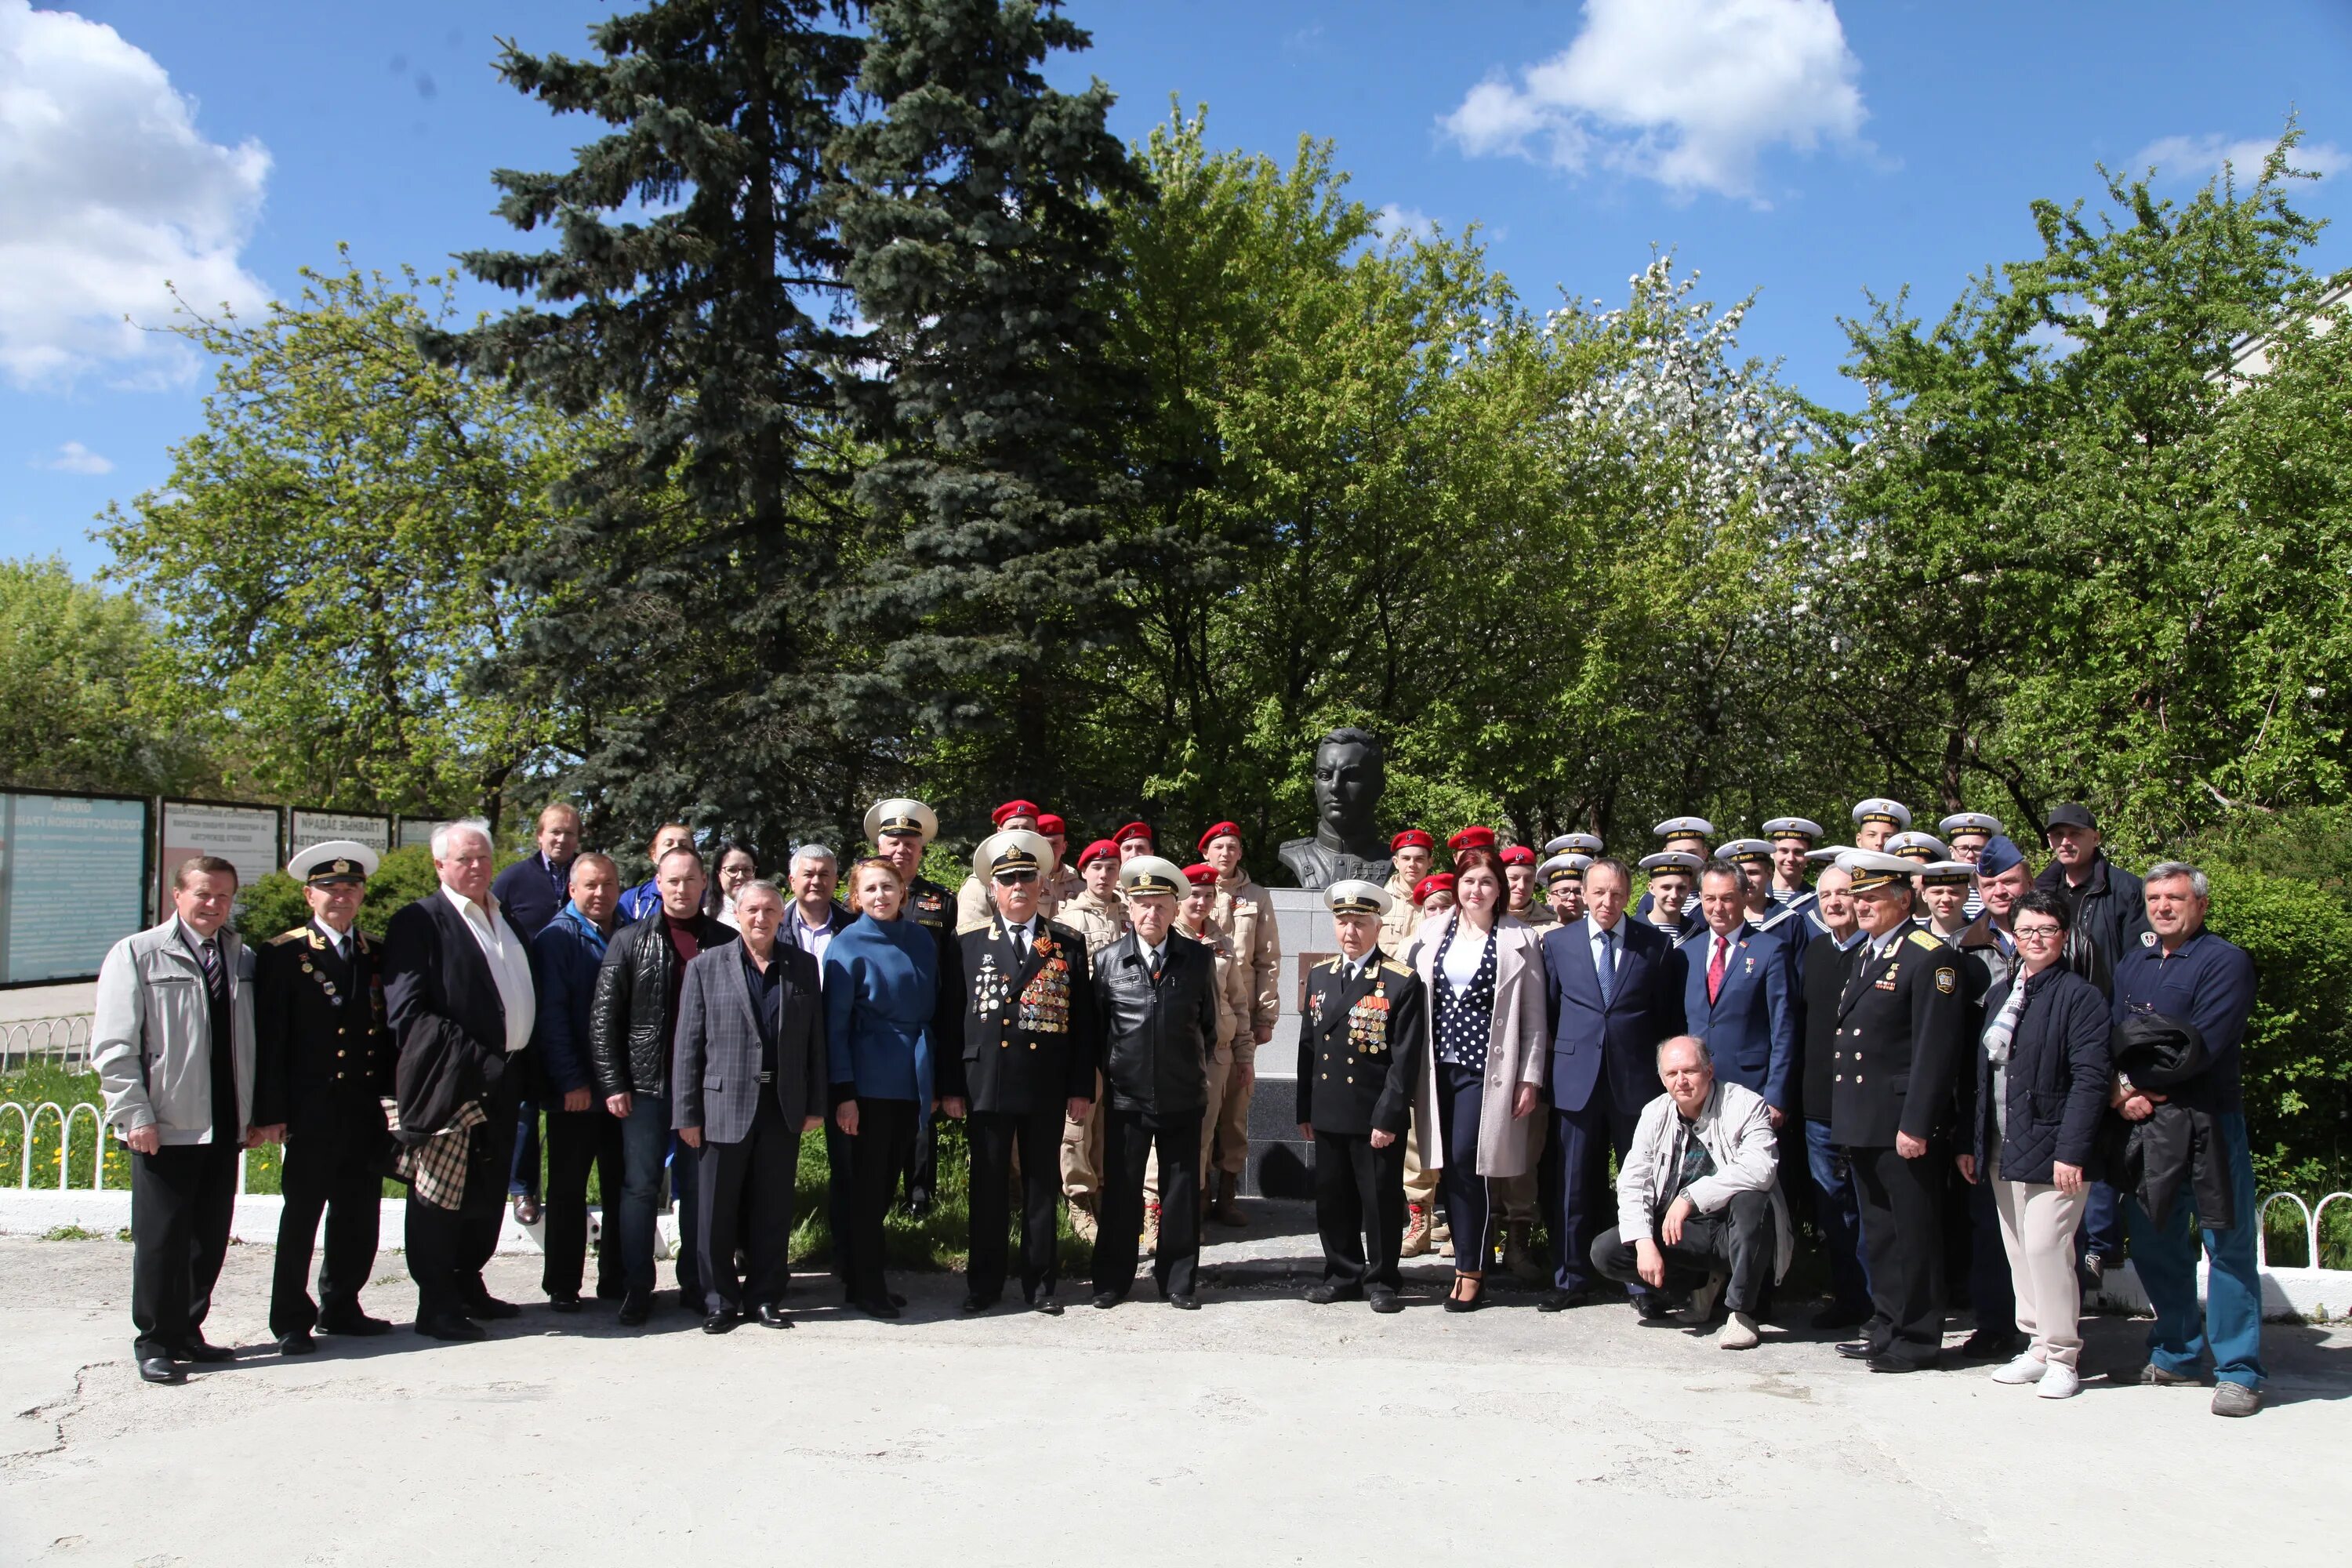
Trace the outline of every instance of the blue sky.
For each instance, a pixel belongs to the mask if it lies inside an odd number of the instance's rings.
[[[2352,169],[2352,0],[1912,3],[1886,0],[1592,0],[1587,5],[1077,0],[1070,14],[1095,33],[1095,49],[1054,68],[1066,83],[1097,74],[1119,92],[1114,129],[1138,138],[1179,99],[1209,105],[1212,142],[1288,157],[1302,134],[1331,139],[1360,199],[1408,221],[1483,226],[1496,263],[1536,305],[1561,288],[1615,302],[1654,245],[1673,249],[1718,301],[1761,291],[1744,340],[1813,397],[1850,404],[1838,318],[1905,284],[1931,313],[1988,262],[2030,253],[2029,199],[2094,195],[2096,163],[2160,162],[2168,188],[2186,193],[2231,149],[2268,142],[2295,109],[2325,178],[2302,195],[2307,211],[2341,220]],[[291,295],[299,266],[332,267],[339,240],[365,266],[438,268],[453,251],[511,237],[489,214],[491,167],[558,167],[587,125],[556,121],[494,79],[495,37],[576,54],[604,6],[557,0],[411,0],[398,7],[253,0],[89,5],[69,16],[0,2],[0,556],[60,554],[85,574],[105,563],[90,516],[163,480],[170,445],[198,427],[209,369],[142,327],[168,320],[164,275],[205,300]],[[2312,259],[2327,269],[2352,265],[2352,242],[2331,229]],[[476,289],[467,306],[495,310],[500,297]]]

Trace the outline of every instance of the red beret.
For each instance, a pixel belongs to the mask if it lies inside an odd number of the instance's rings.
[[[1417,828],[1409,828],[1399,832],[1392,837],[1391,846],[1392,852],[1413,846],[1434,850],[1435,843],[1433,836],[1427,832]]]
[[[1447,841],[1448,849],[1456,853],[1472,848],[1494,848],[1496,844],[1496,837],[1493,829],[1481,826],[1472,826],[1462,828],[1451,836]]]
[[[1505,866],[1518,865],[1533,866],[1537,861],[1537,857],[1533,849],[1527,846],[1515,844],[1502,848],[1499,853],[1499,859]]]
[[[1439,872],[1424,878],[1412,889],[1412,900],[1417,906],[1423,904],[1431,894],[1441,891],[1450,893],[1454,892],[1456,879],[1454,874],[1448,872]]]
[[[1064,818],[1058,815],[1051,813],[1039,813],[1035,817],[1036,830],[1041,836],[1050,837],[1066,834],[1066,825]]]
[[[1034,803],[1026,800],[1016,799],[1004,802],[992,812],[992,824],[1001,828],[1009,818],[1018,816],[1034,819],[1039,815],[1039,809]]]
[[[1120,826],[1112,837],[1115,842],[1122,842],[1139,837],[1156,844],[1156,835],[1149,824],[1141,821],[1134,821]]]
[[[1186,868],[1184,874],[1194,887],[1214,887],[1218,875],[1216,868],[1209,863],[1202,862]]]
[[[1117,844],[1108,839],[1098,839],[1087,846],[1077,858],[1077,866],[1082,869],[1096,859],[1104,858],[1117,860],[1118,852]]]
[[[1219,837],[1231,836],[1238,838],[1242,837],[1242,831],[1236,823],[1229,821],[1222,821],[1212,826],[1203,831],[1198,841],[1198,849],[1204,854],[1210,843]]]

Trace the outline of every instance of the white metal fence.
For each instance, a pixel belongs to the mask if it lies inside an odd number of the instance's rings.
[[[51,1060],[68,1072],[88,1071],[90,1056],[92,1016],[86,1014],[67,1016],[0,1022],[0,1075],[24,1069],[37,1061]]]

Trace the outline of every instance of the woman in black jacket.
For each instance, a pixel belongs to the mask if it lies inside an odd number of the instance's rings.
[[[2074,1237],[2088,1199],[2086,1173],[2109,1083],[2108,1007],[2095,986],[2063,963],[2071,918],[2065,902],[2052,894],[2036,892],[2019,897],[2010,918],[2018,963],[2009,977],[1995,982],[1984,999],[1984,1025],[1966,1118],[1969,1151],[1958,1157],[1967,1179],[1990,1181],[2015,1290],[2017,1327],[2030,1339],[2027,1350],[1991,1375],[2004,1384],[2036,1384],[2042,1398],[2067,1398],[2079,1390],[2079,1289],[2074,1265]]]

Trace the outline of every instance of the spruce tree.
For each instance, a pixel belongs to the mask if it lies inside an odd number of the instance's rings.
[[[1051,51],[1084,49],[1091,40],[1049,0],[876,0],[858,87],[873,110],[835,143],[843,179],[830,205],[848,256],[845,273],[869,329],[862,373],[843,378],[855,427],[877,456],[856,480],[875,550],[836,604],[837,625],[866,644],[873,661],[840,686],[845,721],[867,735],[898,737],[911,717],[947,798],[1045,787],[1085,741],[1074,726],[1076,656],[1117,634],[1104,503],[1119,479],[1118,432],[1137,403],[1108,354],[1106,302],[1117,255],[1107,200],[1144,198],[1139,171],[1104,122],[1112,96],[1099,81],[1076,95],[1049,89],[1038,68]]]
[[[610,432],[569,487],[581,521],[551,528],[513,563],[518,577],[547,601],[528,638],[492,667],[494,681],[562,684],[584,715],[577,779],[608,811],[614,838],[679,815],[761,839],[772,862],[792,829],[843,820],[862,782],[823,717],[833,649],[814,604],[835,573],[848,529],[850,463],[832,376],[848,351],[845,251],[824,215],[830,156],[862,53],[851,10],[829,0],[661,0],[591,29],[596,59],[530,55],[507,43],[499,68],[505,79],[555,111],[593,114],[611,126],[561,173],[496,172],[499,213],[523,233],[555,229],[551,249],[471,252],[459,258],[474,276],[535,300],[467,333],[430,337],[427,347]]]

